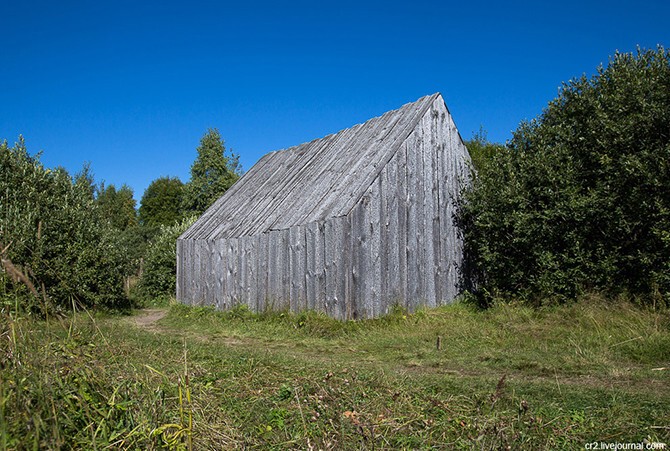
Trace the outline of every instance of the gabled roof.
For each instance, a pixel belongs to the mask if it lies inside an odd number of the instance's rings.
[[[436,99],[441,98],[440,94],[436,93],[375,118],[328,136],[284,150],[272,152],[264,156],[198,219],[180,238],[209,240],[245,236],[286,229],[296,225],[347,215],[358,202],[383,168],[414,129]]]

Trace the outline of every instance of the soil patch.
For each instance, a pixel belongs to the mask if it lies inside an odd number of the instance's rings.
[[[157,324],[158,321],[163,318],[167,315],[167,309],[146,309],[138,312],[138,314],[132,317],[133,322],[137,327],[154,332],[160,331],[160,328]]]

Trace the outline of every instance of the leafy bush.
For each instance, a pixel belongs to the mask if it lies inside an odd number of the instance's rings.
[[[593,78],[582,77],[564,84],[558,97],[550,103],[539,118],[529,123],[522,123],[505,149],[492,153],[488,162],[480,167],[472,190],[467,193],[458,219],[464,230],[466,261],[464,268],[466,287],[477,291],[481,302],[488,303],[494,296],[511,294],[531,299],[552,297],[562,301],[588,290],[622,291],[656,300],[670,298],[670,56],[663,47],[654,50],[638,50],[637,54],[616,54],[606,68],[600,67]]]
[[[159,233],[149,245],[146,256],[144,269],[139,286],[139,291],[142,298],[152,298],[169,296],[173,296],[176,291],[176,244],[177,238],[193,224],[197,218],[194,215],[168,226],[161,226]]]
[[[1,291],[5,304],[21,299],[23,307],[34,310],[52,307],[68,307],[74,302],[87,306],[119,307],[126,305],[122,277],[124,262],[106,221],[101,221],[94,201],[92,179],[87,168],[73,178],[62,168],[51,170],[43,167],[38,156],[33,157],[28,154],[23,138],[12,148],[5,142],[0,145],[0,249],[3,261],[0,283]]]

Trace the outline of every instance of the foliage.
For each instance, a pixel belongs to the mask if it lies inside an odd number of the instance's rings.
[[[124,184],[118,191],[113,184],[107,186],[101,182],[96,189],[96,205],[103,221],[107,221],[109,226],[108,232],[111,236],[114,247],[123,260],[122,274],[125,278],[126,288],[130,292],[131,280],[135,280],[137,274],[140,270],[147,240],[145,230],[141,228],[138,222],[137,213],[135,208],[136,202],[134,198],[132,189]]]
[[[473,449],[577,449],[592,441],[669,442],[670,388],[667,366],[670,349],[670,325],[667,311],[652,311],[595,299],[565,306],[534,309],[518,305],[499,305],[484,311],[458,305],[385,318],[344,323],[314,314],[228,312],[174,305],[165,318],[142,329],[134,327],[147,317],[91,316],[81,312],[62,322],[0,316],[0,449]],[[437,336],[443,338],[441,350],[436,347]]]
[[[473,134],[473,138],[465,143],[471,158],[473,169],[477,171],[481,170],[483,165],[485,165],[493,159],[495,154],[504,150],[504,145],[489,142],[487,136],[486,132],[481,126],[479,131]]]
[[[44,309],[52,305],[68,307],[74,302],[90,306],[118,307],[125,304],[122,280],[124,259],[115,243],[107,222],[101,219],[94,197],[93,177],[87,167],[73,179],[62,167],[52,170],[43,167],[38,156],[31,157],[21,136],[14,147],[9,147],[6,142],[0,144],[0,246],[2,252],[3,266],[0,275],[1,293],[5,304],[14,302],[19,296],[22,306],[28,309]]]
[[[171,177],[161,177],[151,182],[144,193],[140,203],[139,214],[140,221],[144,226],[151,227],[158,227],[162,225],[170,225],[182,218],[182,213],[181,206],[183,198],[184,185],[178,177]]]
[[[106,185],[102,182],[96,188],[96,203],[102,218],[108,220],[113,228],[123,231],[129,228],[137,225],[136,201],[133,197],[133,189],[124,184],[118,191],[114,184]]]
[[[217,129],[209,129],[201,139],[200,144],[197,149],[198,155],[191,167],[191,179],[184,188],[182,207],[183,211],[191,214],[200,215],[224,193],[241,175],[241,168],[238,155],[232,153],[226,154],[226,149],[222,138]]]
[[[169,225],[161,226],[158,234],[150,243],[148,247],[145,259],[145,265],[139,286],[141,296],[146,298],[170,296],[174,296],[176,289],[176,242],[178,237],[195,222],[196,218],[192,216],[183,219],[179,222]]]
[[[466,193],[459,220],[464,232],[466,261],[464,272],[471,285],[464,287],[478,290],[481,302],[487,303],[497,296],[511,294],[529,299],[552,298],[563,300],[591,290],[627,291],[653,301],[670,301],[670,106],[670,55],[661,46],[656,50],[638,50],[637,54],[616,54],[606,68],[600,67],[593,78],[582,77],[566,84],[537,120],[521,124],[506,149],[491,155],[489,163],[481,166],[472,191]]]

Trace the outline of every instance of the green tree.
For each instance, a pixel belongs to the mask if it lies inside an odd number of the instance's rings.
[[[183,200],[184,185],[178,177],[161,177],[151,182],[140,201],[139,216],[141,224],[148,227],[155,227],[172,224],[182,217],[182,209],[181,205]]]
[[[137,219],[136,202],[133,196],[133,190],[125,184],[117,190],[114,184],[106,185],[102,181],[96,188],[96,201],[99,211],[103,218],[109,221],[112,227],[122,231],[137,225]]]
[[[626,292],[650,298],[670,300],[670,57],[663,47],[654,50],[638,50],[636,54],[617,54],[591,78],[584,77],[565,83],[558,97],[550,103],[538,119],[520,125],[505,149],[493,155],[491,162],[480,169],[470,192],[466,193],[459,219],[464,231],[466,262],[464,266],[465,286],[477,290],[483,303],[500,294],[521,296],[530,299],[556,298],[567,299],[589,290]]]
[[[238,156],[231,152],[227,154],[224,142],[217,129],[209,129],[202,138],[197,149],[198,155],[191,167],[191,180],[185,185],[182,210],[191,214],[200,215],[229,188],[241,176],[241,169]]]
[[[128,305],[123,290],[124,257],[115,244],[115,239],[108,222],[101,220],[94,197],[93,177],[87,166],[73,178],[62,167],[52,170],[44,167],[39,160],[40,155],[33,157],[27,151],[24,140],[21,136],[14,147],[9,147],[6,141],[0,144],[0,248],[2,252],[2,267],[0,273],[0,300],[12,305],[17,296],[24,301],[22,305],[29,309],[42,310],[51,306],[68,308],[74,302],[89,306],[118,307]]]

